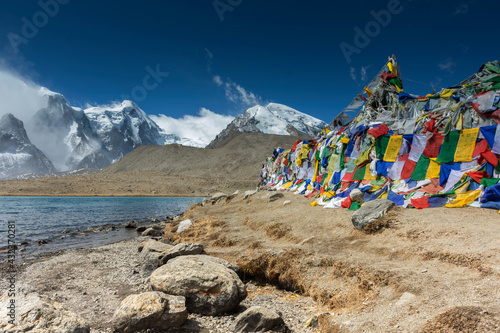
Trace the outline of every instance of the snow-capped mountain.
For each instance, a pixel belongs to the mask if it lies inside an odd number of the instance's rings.
[[[230,136],[235,132],[259,132],[268,134],[287,135],[304,135],[312,137],[316,136],[328,124],[323,121],[303,113],[285,105],[275,103],[271,103],[266,106],[262,106],[258,105],[247,110],[241,115],[234,119],[206,148],[216,147],[221,141]]]
[[[14,117],[12,114],[6,114],[0,120],[0,178],[4,178],[15,175],[25,173],[46,173],[55,172],[56,169],[47,157],[35,146],[31,143],[25,130],[23,122]]]
[[[45,107],[39,110],[28,123],[28,131],[36,144],[50,159],[56,166],[61,171],[85,168],[102,168],[116,161],[140,145],[161,145],[165,144],[165,137],[160,132],[160,128],[133,101],[126,101],[110,106],[88,108],[84,110],[72,107],[68,104],[64,96],[42,88],[40,92],[46,99]]]

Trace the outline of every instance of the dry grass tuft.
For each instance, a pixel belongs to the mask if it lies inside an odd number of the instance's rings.
[[[271,225],[266,229],[266,236],[267,236],[274,239],[280,239],[285,237],[289,235],[291,228],[283,223],[275,223]]]
[[[214,240],[218,240],[220,237],[220,231],[226,228],[226,223],[218,218],[211,216],[207,216],[198,221],[193,221],[193,223],[190,227],[180,234],[176,232],[178,224],[173,223],[171,226],[167,226],[165,233],[166,237],[172,241],[185,242],[196,242],[206,244]],[[169,229],[167,234],[167,228]]]
[[[479,271],[484,274],[492,274],[492,269],[484,266],[482,256],[478,255],[453,254],[448,252],[432,251],[428,251],[421,254],[422,260],[430,260],[437,259],[441,261],[449,263],[460,267],[464,267],[478,270]]]
[[[236,241],[227,239],[227,237],[223,236],[221,236],[221,237],[215,240],[212,244],[212,246],[217,247],[222,247],[220,248],[229,247],[235,246],[237,242]]]
[[[445,333],[463,332],[467,333],[478,332],[495,332],[498,328],[498,320],[492,315],[478,307],[470,306],[463,306],[459,307],[456,307],[438,315],[426,323],[421,332],[424,333]]]
[[[372,234],[382,232],[386,229],[391,228],[395,228],[397,221],[396,216],[397,218],[397,213],[393,211],[389,211],[386,215],[371,223],[363,229],[363,232],[367,234]]]

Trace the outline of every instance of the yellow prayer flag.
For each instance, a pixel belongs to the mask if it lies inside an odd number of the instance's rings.
[[[387,162],[395,162],[402,144],[403,136],[401,135],[391,135],[389,141],[383,160]]]
[[[371,97],[373,93],[368,87],[364,87],[365,92],[366,91],[368,98],[369,98]]]
[[[283,190],[284,189],[287,189],[291,187],[293,185],[293,181],[290,181],[282,185]]]
[[[466,129],[462,130],[459,139],[457,146],[456,152],[454,158],[454,162],[472,162],[472,155],[474,150],[477,137],[478,136],[479,128],[474,128],[472,129]]]
[[[370,171],[369,165],[367,165],[365,169],[365,174],[363,178],[364,179],[373,180],[377,178],[375,177],[374,177]]]
[[[426,174],[426,179],[439,178],[440,176],[440,168],[441,164],[437,162],[433,161],[436,159],[430,159],[430,163]]]
[[[445,207],[452,208],[463,207],[473,202],[479,197],[481,193],[481,189],[477,189],[479,190],[475,190],[461,193],[457,193],[457,196],[455,200],[444,206]]]
[[[314,177],[312,179],[313,184],[315,182],[318,175],[319,165],[319,161],[317,161],[316,164]]]
[[[388,68],[392,74],[396,75],[394,66],[390,60],[387,64]]]
[[[457,90],[455,89],[443,89],[443,90],[440,95],[440,97],[447,98],[447,97],[451,97],[451,95]]]
[[[346,137],[342,137],[340,140],[341,143],[348,144],[350,141],[350,139]]]

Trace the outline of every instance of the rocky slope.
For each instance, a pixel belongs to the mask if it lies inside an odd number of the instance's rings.
[[[55,168],[48,158],[35,146],[31,142],[26,133],[23,122],[14,117],[12,114],[6,114],[0,120],[0,178],[3,178],[23,173],[45,173],[56,172]]]

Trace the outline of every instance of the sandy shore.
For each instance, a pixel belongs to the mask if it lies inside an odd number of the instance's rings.
[[[245,274],[244,282],[251,286],[248,299],[242,303],[242,307],[259,304],[283,311],[288,326],[298,332],[500,332],[500,299],[498,292],[500,288],[500,216],[496,211],[472,208],[412,210],[395,209],[384,220],[385,227],[376,233],[367,234],[353,229],[350,219],[352,212],[343,209],[331,210],[309,206],[309,199],[289,193],[277,201],[268,203],[268,192],[260,192],[244,201],[242,193],[230,201],[191,209],[184,215],[195,223],[179,237],[175,232],[177,222],[167,225],[166,235],[176,242],[201,242],[208,253],[238,264]],[[141,260],[137,252],[140,238],[96,248],[71,251],[25,266],[19,278],[21,284],[31,286],[41,295],[80,315],[91,324],[92,332],[111,332],[111,315],[126,296],[150,289],[148,278],[141,273]],[[212,318],[191,315],[188,324],[178,332],[228,332],[236,314]],[[322,328],[305,328],[304,323],[314,315],[326,312],[332,313],[327,327],[324,323]],[[290,200],[291,204],[283,206],[284,200]],[[6,289],[2,280],[1,293]]]

